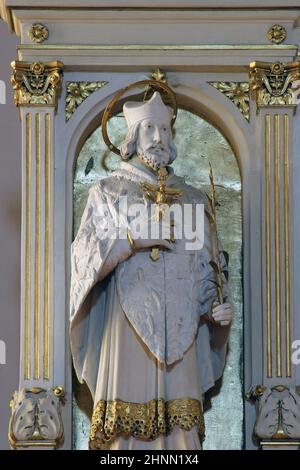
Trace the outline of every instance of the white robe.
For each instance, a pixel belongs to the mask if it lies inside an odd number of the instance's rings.
[[[156,184],[156,178],[146,170],[136,168],[129,164],[122,162],[121,169],[92,188],[79,230],[72,247],[71,316],[71,346],[74,365],[79,381],[87,383],[94,399],[94,408],[102,400],[106,402],[117,400],[125,402],[143,404],[162,399],[167,402],[178,399],[198,400],[201,404],[204,392],[213,386],[223,372],[229,328],[216,325],[208,320],[212,304],[216,297],[216,290],[212,281],[214,274],[209,262],[212,258],[209,223],[206,219],[204,248],[194,255],[198,265],[193,262],[187,275],[193,285],[191,292],[185,297],[185,292],[191,282],[185,283],[179,271],[185,267],[181,253],[168,254],[168,267],[172,265],[173,255],[175,270],[170,268],[174,275],[174,282],[170,281],[166,303],[158,296],[158,308],[151,304],[149,321],[145,325],[144,318],[149,314],[145,306],[148,302],[147,291],[154,288],[147,279],[147,265],[150,253],[138,253],[133,257],[120,263],[114,268],[123,246],[116,240],[103,239],[103,219],[97,211],[100,203],[105,201],[110,207],[108,216],[113,218],[119,195],[133,186],[134,193],[139,190],[139,183],[146,180]],[[202,436],[198,436],[199,426],[192,426],[189,431],[180,426],[174,426],[168,435],[160,434],[150,441],[124,434],[118,434],[104,447],[111,449],[200,449]],[[190,202],[205,202],[205,195],[187,185],[170,171],[167,184],[183,190]],[[144,266],[145,281],[136,282],[134,275]],[[154,334],[170,324],[162,336]],[[166,263],[166,255],[161,253],[161,263]],[[110,269],[108,260],[115,260]],[[160,282],[165,279],[165,274],[161,274]],[[162,358],[162,351],[166,351],[166,357]],[[229,296],[225,287],[224,295]],[[197,289],[195,299],[191,299]],[[159,278],[159,273],[152,278]]]

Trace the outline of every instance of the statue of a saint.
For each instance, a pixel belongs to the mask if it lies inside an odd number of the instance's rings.
[[[203,395],[223,373],[227,341],[233,314],[225,279],[221,286],[216,281],[213,244],[209,199],[204,193],[186,184],[183,178],[176,176],[170,165],[176,157],[176,148],[172,139],[170,108],[165,105],[157,91],[147,102],[126,101],[123,108],[129,130],[121,149],[121,168],[91,187],[80,227],[72,246],[71,315],[71,346],[74,365],[79,381],[87,383],[95,402],[90,433],[90,449],[164,449],[191,450],[200,449],[204,434]],[[186,240],[160,237],[135,237],[130,224],[135,217],[131,214],[126,225],[120,212],[121,200],[126,195],[129,205],[138,204],[140,208],[154,206],[159,210],[154,215],[157,221],[164,218],[160,203],[174,199],[181,206],[204,205],[204,242],[200,248],[187,249]],[[226,257],[219,251],[222,268],[226,269]],[[223,303],[218,302],[218,288],[222,290]],[[150,219],[140,218],[140,224],[148,223]]]

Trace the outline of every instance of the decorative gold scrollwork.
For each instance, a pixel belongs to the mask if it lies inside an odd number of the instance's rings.
[[[269,106],[277,106],[296,105],[296,89],[300,86],[297,83],[297,88],[295,88],[295,82],[300,80],[300,62],[284,63],[278,62],[274,63],[262,62],[254,62],[250,64],[250,87],[258,107]]]
[[[76,110],[83,102],[87,98],[95,91],[101,89],[109,82],[105,81],[95,82],[79,81],[81,82],[67,82],[67,87],[66,102],[65,111],[66,121],[68,121]]]
[[[63,63],[57,61],[46,63],[39,62],[29,63],[16,61],[11,64],[13,70],[13,74],[11,80],[15,92],[14,97],[15,104],[18,106],[24,105],[35,106],[41,106],[45,105],[50,106],[56,106],[62,80]]]
[[[239,110],[243,115],[248,122],[250,118],[249,107],[249,82],[209,82],[209,84],[218,90],[222,93],[233,102],[233,103]]]

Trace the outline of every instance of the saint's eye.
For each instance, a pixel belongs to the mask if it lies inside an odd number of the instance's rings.
[[[152,126],[150,125],[152,124],[149,124],[147,126],[149,130]]]

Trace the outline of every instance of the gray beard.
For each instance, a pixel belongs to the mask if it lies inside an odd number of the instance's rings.
[[[167,166],[170,160],[170,157],[168,152],[164,151],[162,151],[158,154],[149,150],[145,150],[137,149],[137,154],[138,156],[145,164],[149,166],[153,169],[157,171],[159,168]]]

